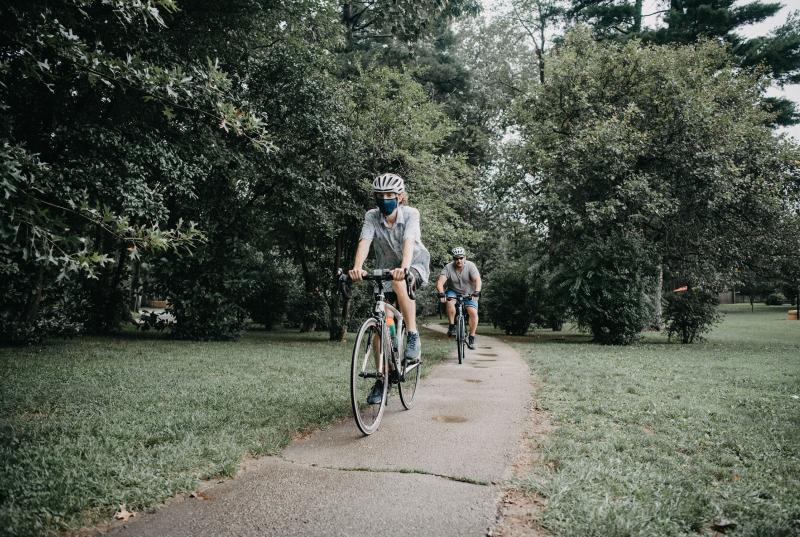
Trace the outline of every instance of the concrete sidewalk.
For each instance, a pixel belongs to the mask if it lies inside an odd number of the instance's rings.
[[[291,445],[279,456],[255,460],[236,478],[205,490],[202,498],[175,501],[151,514],[142,515],[111,532],[118,536],[220,536],[309,535],[313,536],[484,535],[495,522],[501,482],[510,476],[511,463],[519,448],[526,422],[531,388],[528,367],[514,350],[497,339],[479,336],[477,350],[467,352],[465,363],[459,366],[455,358],[434,368],[423,381],[413,410],[404,411],[394,390],[379,430],[368,438],[361,435],[351,418]]]

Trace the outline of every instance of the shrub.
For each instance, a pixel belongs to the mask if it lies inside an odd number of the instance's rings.
[[[210,340],[224,340],[237,339],[244,328],[246,317],[246,310],[232,301],[230,296],[219,290],[214,290],[213,286],[206,287],[198,285],[195,293],[184,293],[170,298],[172,306],[170,310],[177,320],[173,327],[173,335],[181,339]]]
[[[629,344],[639,337],[640,333],[651,321],[651,301],[648,294],[653,289],[655,268],[648,260],[653,258],[644,239],[635,233],[616,231],[605,237],[586,237],[575,244],[576,248],[570,256],[565,252],[557,269],[554,288],[562,290],[573,317],[581,328],[590,330],[595,342],[603,344]]]
[[[132,314],[132,321],[139,330],[146,331],[152,329],[156,330],[160,332],[167,328],[173,327],[176,322],[175,316],[171,313],[167,312],[157,313],[153,311],[148,312],[136,312]]]
[[[248,314],[244,306],[247,299],[258,288],[252,272],[259,264],[258,253],[233,238],[226,243],[222,241],[201,245],[191,257],[181,257],[165,258],[154,266],[160,286],[156,289],[160,295],[165,296],[171,305],[170,312],[177,318],[171,332],[176,338],[202,340],[224,340],[237,339],[245,328]]]
[[[535,309],[534,314],[534,323],[539,326],[552,329],[554,331],[561,331],[568,312],[568,308],[564,295],[553,284],[553,274],[548,272],[542,272],[534,275],[532,284],[535,293],[534,300]]]
[[[483,302],[487,313],[496,326],[504,330],[506,334],[524,335],[535,318],[534,305],[534,299],[527,271],[522,267],[515,264],[506,268],[495,270],[487,280]]]
[[[779,305],[783,305],[787,300],[783,294],[779,292],[773,292],[768,295],[765,300],[765,304],[770,306]]]
[[[0,295],[2,302],[0,309],[0,344],[10,344],[14,345],[38,342],[48,337],[65,337],[77,335],[83,332],[87,305],[82,299],[75,284],[68,281],[60,282],[54,281],[43,286],[39,306],[32,308],[30,302],[34,297],[35,281],[27,275],[14,274],[14,277],[0,278]],[[8,275],[0,268],[0,276]]]
[[[711,290],[693,288],[681,293],[669,293],[665,298],[664,318],[670,340],[674,335],[679,335],[683,344],[687,344],[702,339],[702,334],[710,331],[714,324],[719,321],[720,315],[717,310],[718,300],[718,294]]]
[[[247,298],[245,302],[245,307],[252,321],[262,324],[266,330],[270,330],[277,324],[282,322],[287,312],[290,289],[297,277],[293,275],[292,268],[288,263],[277,262],[274,257],[270,256],[251,276],[255,283],[253,291]]]
[[[330,308],[325,296],[321,290],[318,292],[307,292],[302,284],[298,282],[290,289],[287,304],[286,320],[289,327],[298,328],[304,332],[327,329],[330,317]]]

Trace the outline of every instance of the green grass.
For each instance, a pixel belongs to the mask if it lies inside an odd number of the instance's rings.
[[[542,523],[556,536],[659,536],[712,534],[713,524],[727,521],[736,525],[725,527],[726,535],[749,536],[800,535],[800,322],[786,321],[787,307],[759,307],[751,314],[749,306],[724,306],[725,318],[703,344],[687,345],[668,343],[664,336],[649,332],[641,343],[628,347],[608,347],[587,343],[584,334],[538,331],[529,337],[507,338],[525,356],[543,384],[534,395],[537,405],[550,413],[555,429],[539,446],[543,462],[519,486],[547,498]]]
[[[349,359],[353,337],[345,344],[327,342],[326,334],[252,331],[239,342],[184,342],[165,339],[153,334],[126,334],[111,338],[88,337],[30,348],[0,348],[0,535],[37,536],[110,518],[119,504],[125,503],[129,510],[141,510],[196,487],[199,479],[234,476],[244,455],[275,454],[298,433],[322,426],[349,414]],[[431,365],[452,352],[452,344],[436,334],[422,334],[426,364]]]

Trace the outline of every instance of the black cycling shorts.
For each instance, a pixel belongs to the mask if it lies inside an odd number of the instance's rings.
[[[414,292],[419,288],[419,283],[421,280],[420,275],[416,269],[410,268],[409,270],[414,277],[413,282],[411,287]],[[385,291],[384,294],[386,300],[394,305],[398,304],[397,303],[397,297],[395,291]]]

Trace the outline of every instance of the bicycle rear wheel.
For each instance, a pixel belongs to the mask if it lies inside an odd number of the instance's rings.
[[[388,370],[387,356],[383,350],[383,338],[381,332],[381,326],[375,318],[370,318],[363,323],[357,334],[352,357],[351,368],[351,404],[354,417],[359,430],[365,435],[369,435],[377,430],[385,409],[388,389],[388,378],[385,374]],[[381,381],[383,385],[381,402],[373,404],[368,403],[367,399],[376,381]]]
[[[463,315],[459,315],[457,323],[457,345],[458,363],[461,365],[465,357],[465,346],[466,342],[465,333],[465,325]]]
[[[410,410],[414,403],[414,399],[418,390],[421,376],[422,358],[418,362],[404,367],[404,380],[398,384],[398,389],[401,402],[405,409]],[[400,337],[401,345],[399,345],[399,356],[402,364],[403,358],[403,354],[406,331],[404,326],[403,333]]]

